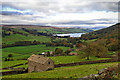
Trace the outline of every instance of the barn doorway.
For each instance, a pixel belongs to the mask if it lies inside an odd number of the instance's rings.
[[[50,64],[50,62],[47,63]]]
[[[34,70],[36,73],[37,69],[37,68],[38,67],[34,66]]]

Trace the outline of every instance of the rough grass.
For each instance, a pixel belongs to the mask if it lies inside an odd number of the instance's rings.
[[[117,63],[115,62],[113,63],[106,63],[94,64],[84,65],[74,66],[66,67],[56,68],[53,70],[48,71],[40,72],[27,73],[23,74],[9,75],[3,76],[3,78],[81,78],[85,76],[87,76],[91,74],[97,74],[98,70],[100,70],[100,69],[108,67],[117,65]]]

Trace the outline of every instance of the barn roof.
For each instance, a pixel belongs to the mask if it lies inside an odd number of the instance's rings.
[[[32,61],[43,64],[49,59],[51,58],[45,57],[38,55],[33,54],[33,55],[28,58],[28,60]]]

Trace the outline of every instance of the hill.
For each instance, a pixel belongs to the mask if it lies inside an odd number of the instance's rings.
[[[97,39],[100,38],[98,39],[104,38],[105,39],[114,38],[118,39],[118,35],[120,35],[118,32],[118,31],[120,28],[120,23],[118,23],[116,24],[106,28],[95,31],[87,33],[88,34],[84,34],[80,37],[83,39],[89,39],[89,40],[93,39]]]

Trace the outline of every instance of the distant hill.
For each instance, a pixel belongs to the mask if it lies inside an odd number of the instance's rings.
[[[107,27],[93,27],[89,29],[95,30],[99,30]]]
[[[15,28],[19,29],[24,28],[35,30],[39,31],[37,32],[50,33],[55,34],[64,33],[83,33],[92,32],[93,30],[92,29],[78,28],[67,28],[63,27],[65,28],[60,27],[46,26],[32,25],[3,25],[3,27],[12,28],[17,29]]]
[[[119,35],[120,35],[119,31],[120,29],[120,23],[118,23],[116,24],[106,28],[95,31],[87,33],[88,34],[84,34],[80,37],[83,39],[90,39],[88,40],[93,39],[97,39],[100,38],[98,39],[104,38],[105,39],[112,38],[116,38],[117,40],[118,36]]]

